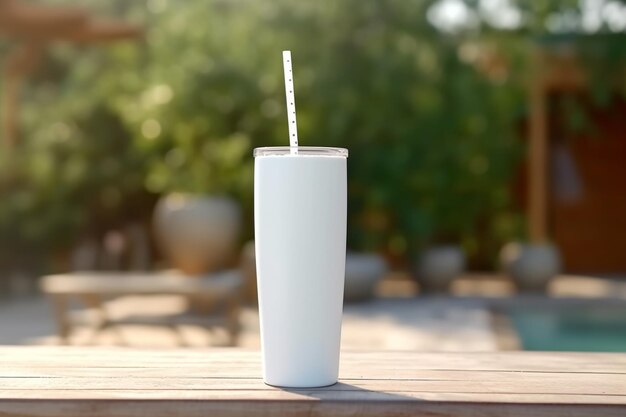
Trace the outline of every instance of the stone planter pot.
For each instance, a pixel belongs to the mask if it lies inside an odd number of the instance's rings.
[[[238,204],[230,198],[224,197],[181,194],[176,193],[164,196],[156,205],[154,216],[154,225],[157,241],[161,249],[173,267],[188,275],[200,275],[215,271],[225,267],[233,259],[241,225],[241,216]]]
[[[243,293],[243,298],[246,303],[255,305],[258,304],[256,266],[255,245],[254,241],[249,241],[244,246],[241,253],[240,266],[244,278]]]
[[[447,292],[453,280],[463,272],[465,268],[465,256],[463,250],[458,246],[450,245],[444,246],[435,246],[427,249],[420,254],[415,270],[420,288],[423,292],[430,293],[436,293]]]
[[[552,278],[560,273],[561,269],[561,261],[559,252],[556,246],[549,244],[530,244],[510,243],[504,246],[500,254],[500,258],[502,266],[505,272],[511,276],[519,290],[527,292],[545,292],[549,283]]]
[[[370,253],[360,253],[348,252],[346,258],[346,265],[344,295],[344,300],[347,302],[365,301],[373,297],[377,283],[383,278],[388,271],[388,267],[384,258],[378,254]]]

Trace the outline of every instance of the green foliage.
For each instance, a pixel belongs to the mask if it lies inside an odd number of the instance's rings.
[[[132,218],[140,201],[144,198],[143,179],[145,175],[144,156],[132,149],[125,127],[114,113],[97,102],[95,107],[87,108],[83,114],[73,114],[74,118],[66,123],[59,121],[29,131],[29,139],[18,149],[11,153],[5,153],[0,165],[0,191],[5,198],[0,206],[0,241],[3,257],[29,250],[37,251],[52,248],[60,249],[72,243],[79,232],[98,232],[107,227],[116,227],[116,217]],[[68,116],[64,113],[61,120]]]
[[[156,120],[163,129],[150,147],[161,149],[147,180],[154,191],[183,188],[193,191],[229,191],[249,203],[252,175],[251,147],[286,144],[280,49],[291,49],[294,55],[301,144],[349,147],[351,154],[349,161],[351,247],[401,252],[440,238],[459,240],[476,234],[479,217],[496,219],[496,214],[510,217],[507,187],[520,150],[512,127],[520,107],[517,93],[494,84],[468,63],[460,62],[456,40],[441,34],[425,20],[430,2],[317,3],[309,6],[283,0],[269,4],[241,1],[235,2],[194,3],[185,7],[173,3],[155,17],[158,28],[169,28],[148,34],[153,64],[147,71],[157,89],[166,84],[174,94],[170,103],[137,114],[136,125]],[[377,216],[384,218],[378,225],[367,220]],[[179,65],[162,74],[173,60]]]
[[[117,226],[121,221],[139,218],[147,213],[145,206],[150,200],[143,186],[147,168],[146,155],[134,146],[129,129],[120,115],[112,106],[112,98],[106,86],[94,81],[98,68],[108,59],[95,51],[88,52],[62,46],[54,49],[45,58],[41,70],[32,76],[24,93],[19,146],[11,151],[3,150],[0,160],[0,193],[3,197],[0,206],[0,259],[9,262],[17,256],[34,257],[38,254],[70,247],[82,234],[97,234]],[[81,62],[75,68],[69,69],[72,62]]]
[[[33,81],[23,122],[25,140],[15,159],[1,161],[3,195],[11,194],[10,203],[0,206],[0,234],[29,242],[56,243],[62,238],[70,243],[80,231],[104,218],[113,222],[125,217],[137,199],[172,191],[231,194],[239,199],[251,221],[254,147],[288,144],[280,50],[293,51],[300,145],[349,147],[349,245],[356,249],[377,249],[401,255],[434,241],[458,241],[474,252],[487,245],[491,248],[520,234],[521,217],[512,207],[508,185],[523,151],[516,135],[524,107],[528,36],[543,33],[549,15],[563,9],[576,10],[578,2],[516,2],[526,22],[515,31],[502,31],[484,22],[463,32],[445,33],[433,26],[427,17],[435,1],[298,1],[206,0],[127,2],[98,2],[94,0],[85,3],[94,10],[134,20],[146,26],[145,40],[89,49],[65,46],[52,47],[45,70]],[[478,9],[478,1],[466,1],[469,7]],[[133,213],[146,216],[147,207]]]

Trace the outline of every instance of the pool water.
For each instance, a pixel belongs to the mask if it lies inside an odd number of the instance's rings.
[[[576,307],[526,310],[516,309],[510,311],[509,316],[519,336],[523,350],[552,351],[622,352],[626,352],[626,307],[615,308],[583,307]]]

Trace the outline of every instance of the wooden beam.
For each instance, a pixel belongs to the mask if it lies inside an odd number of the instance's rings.
[[[539,48],[535,48],[532,52],[532,71],[529,90],[530,116],[529,120],[528,163],[528,236],[531,242],[539,243],[547,240],[547,194],[548,190],[547,181],[547,154],[548,150],[547,137],[548,126],[547,115],[548,110],[547,99],[547,93],[545,87],[543,60],[544,56]]]
[[[22,38],[35,39],[44,39],[57,32],[63,32],[81,25],[85,23],[88,19],[87,13],[81,8],[56,5],[57,6],[49,6],[38,4],[33,4],[18,2],[14,0],[0,0],[0,34]]]
[[[107,19],[99,19],[92,18],[84,25],[79,27],[72,31],[66,32],[57,39],[79,43],[89,43],[108,42],[121,40],[139,38],[142,34],[142,30],[137,26],[125,22]]]

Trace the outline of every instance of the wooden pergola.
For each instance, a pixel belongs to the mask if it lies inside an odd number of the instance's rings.
[[[528,166],[528,203],[527,207],[528,225],[528,235],[532,243],[540,243],[545,242],[549,239],[548,224],[548,174],[549,142],[548,133],[549,129],[548,116],[548,96],[550,92],[569,91],[576,91],[584,88],[586,84],[586,75],[579,64],[574,48],[566,48],[556,51],[539,44],[533,47],[532,54],[532,66],[533,70],[529,87],[529,101],[530,111],[528,135],[529,143]]]
[[[83,9],[76,7],[39,5],[13,0],[0,0],[0,36],[12,40],[15,44],[4,61],[2,71],[4,90],[2,98],[2,145],[5,151],[11,151],[15,146],[19,137],[18,119],[20,91],[28,75],[36,68],[44,50],[49,44],[61,41],[85,44],[90,44],[137,38],[141,35],[141,29],[135,25],[112,19],[96,18]]]
[[[613,37],[618,42],[626,42],[626,37],[621,33],[601,36],[588,35],[552,37],[535,43],[532,49],[532,69],[529,87],[529,103],[530,111],[528,135],[529,150],[528,159],[528,184],[527,188],[528,202],[527,208],[528,224],[528,234],[531,242],[536,243],[546,242],[550,238],[548,229],[549,177],[549,113],[548,96],[553,93],[580,92],[589,88],[589,75],[582,64],[576,41],[593,42],[601,42]],[[613,81],[619,82],[620,77]]]

